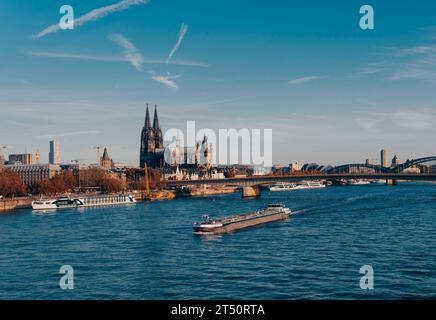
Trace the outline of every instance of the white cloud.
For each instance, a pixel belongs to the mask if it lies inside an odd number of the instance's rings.
[[[88,54],[72,53],[62,52],[38,51],[33,51],[25,53],[37,57],[58,58],[78,60],[85,60],[107,62],[127,62],[131,63],[131,59],[129,57],[121,56],[94,55]],[[169,64],[172,65],[188,66],[197,67],[208,67],[211,65],[203,63],[194,61],[180,60],[171,60]],[[167,64],[166,60],[160,59],[155,59],[143,58],[142,62],[145,66],[145,64]]]
[[[423,46],[418,46],[407,48],[396,48],[394,47],[386,48],[390,51],[391,55],[401,57],[417,55],[422,55],[434,53],[436,52],[436,46],[434,45],[421,45]]]
[[[431,81],[436,81],[436,45],[434,42],[436,32],[436,28],[431,27],[429,28],[423,28],[427,33],[428,38],[432,40],[427,43],[423,43],[412,47],[387,47],[383,48],[386,57],[384,61],[374,64],[369,64],[365,67],[361,69],[360,75],[369,75],[383,71],[383,72],[388,80],[397,81],[407,79],[413,79]]]
[[[150,2],[150,0],[124,0],[117,3],[103,7],[95,9],[85,14],[74,20],[74,28],[78,27],[90,21],[95,21],[103,18],[108,15],[116,12],[123,11],[134,5],[144,5]],[[46,36],[47,34],[54,33],[60,30],[59,24],[55,24],[46,28],[34,36],[33,38],[37,39]]]
[[[165,76],[161,75],[155,75],[157,76],[153,76],[152,79],[167,86],[168,87],[173,89],[176,90],[178,89],[178,85],[177,84],[173,79],[179,78],[180,76],[181,75],[176,75],[172,76],[168,75]]]
[[[323,77],[317,76],[305,76],[307,77],[303,77],[295,79],[289,81],[289,84],[296,85],[302,84],[308,82],[318,80],[322,78]]]
[[[389,65],[391,73],[389,80],[417,79],[424,80],[436,80],[436,45],[432,44],[427,44],[418,46],[406,48],[388,48],[390,55],[395,59]]]
[[[41,57],[60,58],[70,59],[89,60],[112,62],[128,62],[138,71],[146,73],[152,76],[151,79],[160,83],[172,89],[177,90],[179,85],[173,80],[180,77],[180,75],[159,75],[152,70],[143,70],[143,64],[172,64],[202,67],[208,67],[209,65],[195,62],[185,61],[170,61],[181,44],[188,29],[188,25],[182,24],[177,41],[166,60],[157,60],[145,59],[140,52],[132,42],[121,34],[109,34],[108,39],[112,41],[122,48],[123,52],[122,56],[101,56],[80,54],[68,53],[40,52],[29,52],[30,55]]]
[[[72,53],[53,52],[43,51],[34,51],[26,53],[32,56],[40,57],[55,58],[59,58],[79,60],[90,60],[107,62],[111,62],[115,61],[120,62],[125,62],[126,60],[124,57],[120,56],[107,56],[95,55],[91,55]]]
[[[174,90],[178,90],[178,84],[173,80],[181,76],[179,75],[173,75],[173,76],[168,73],[167,75],[158,75],[153,71],[149,70],[145,71],[141,68],[144,62],[144,58],[134,45],[126,38],[119,34],[112,34],[108,36],[110,40],[114,41],[116,43],[124,49],[123,55],[125,59],[131,63],[138,71],[144,72],[152,75],[152,79]],[[179,43],[183,39],[183,35],[179,39]]]
[[[186,24],[182,24],[179,32],[179,36],[178,39],[176,43],[169,54],[167,59],[167,63],[169,63],[175,53],[181,44],[185,35],[186,34],[188,30],[188,26]]]
[[[362,127],[362,128],[370,131],[374,129],[375,129],[375,127],[379,122],[383,121],[382,119],[370,118],[359,118],[355,120],[358,126]]]
[[[35,137],[38,139],[50,139],[56,137],[68,137],[82,135],[96,135],[100,133],[99,131],[95,130],[90,130],[86,131],[81,131],[67,132],[63,133],[51,134],[42,135]]]
[[[360,70],[356,73],[359,75],[371,75],[379,73],[386,70],[386,68],[381,66],[372,65],[368,65],[368,66],[360,68]]]
[[[425,113],[421,113],[413,111],[408,111],[402,110],[404,111],[399,111],[393,114],[393,119],[396,124],[403,127],[411,129],[419,129],[419,130],[432,128],[434,125],[434,120],[432,115]]]
[[[139,71],[147,73],[152,75],[152,79],[174,90],[178,90],[178,86],[174,80],[172,80],[181,77],[177,75],[171,76],[170,74],[166,75],[156,75],[155,72],[150,70],[146,71],[142,70],[142,66],[144,62],[144,59],[141,54],[133,44],[126,38],[119,34],[111,34],[108,38],[116,43],[124,49],[124,58],[128,61]]]
[[[123,56],[125,60],[130,62],[138,71],[142,71],[142,66],[144,62],[144,59],[142,55],[132,43],[126,38],[120,34],[111,34],[107,36],[110,40],[114,42],[120,46],[124,49]]]
[[[385,125],[389,124],[407,129],[420,130],[426,130],[434,128],[435,124],[435,120],[433,114],[427,111],[418,111],[400,110],[392,113],[382,112],[373,112],[365,113],[363,117],[359,117],[359,118],[355,120],[358,125],[363,128],[367,130],[384,129],[391,130]]]

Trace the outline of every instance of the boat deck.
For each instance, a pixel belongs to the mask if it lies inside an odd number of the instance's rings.
[[[218,219],[210,219],[209,222],[218,223],[222,223],[223,225],[236,222],[253,219],[258,218],[263,216],[267,216],[277,214],[284,213],[284,210],[275,208],[268,208],[266,209],[257,211],[245,214],[231,216],[225,217]]]

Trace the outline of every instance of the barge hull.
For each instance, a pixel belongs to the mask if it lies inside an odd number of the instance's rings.
[[[208,229],[199,228],[195,230],[195,234],[202,235],[220,234],[234,231],[267,223],[276,221],[285,220],[289,218],[289,214],[283,213],[276,213],[278,214],[266,215],[268,216],[259,217],[255,219],[246,220],[235,222],[230,223],[221,227],[219,227]]]

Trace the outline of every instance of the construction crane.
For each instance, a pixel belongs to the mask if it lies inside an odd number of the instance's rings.
[[[145,193],[146,197],[148,197],[150,193],[149,181],[148,168],[146,164],[145,165],[144,169],[145,185]]]
[[[93,148],[97,150],[97,165],[100,165],[100,149],[104,148],[100,146],[96,146]]]
[[[71,162],[76,164],[77,166],[78,183],[78,192],[80,193],[81,186],[80,177],[80,159],[73,159],[75,160],[71,160]]]
[[[148,168],[146,164],[144,168],[145,188],[145,192],[144,199],[147,200],[158,200],[171,199],[175,198],[175,194],[172,192],[161,191],[155,190],[152,192],[150,192],[149,175]]]

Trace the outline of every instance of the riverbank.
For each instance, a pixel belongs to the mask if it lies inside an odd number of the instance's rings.
[[[0,200],[0,214],[5,213],[18,209],[22,209],[31,208],[31,206],[32,198],[28,197],[23,198],[3,199]]]
[[[215,187],[206,186],[202,187],[194,188],[189,188],[179,192],[176,192],[176,197],[193,197],[213,195],[229,194],[233,193],[238,192],[238,188],[236,187]]]
[[[152,193],[148,195],[144,192],[138,191],[133,191],[132,193],[137,201],[171,200],[180,197],[186,197],[205,196],[221,194],[226,194],[233,193],[238,191],[236,187],[202,187],[200,188],[191,189],[181,192],[177,192],[172,190],[158,191],[152,191]],[[5,213],[9,213],[15,210],[20,209],[26,209],[31,208],[32,197],[20,197],[22,198],[6,199],[0,199],[0,214]],[[90,194],[84,195],[82,194],[79,194],[70,196],[74,197],[84,197],[92,195]]]

